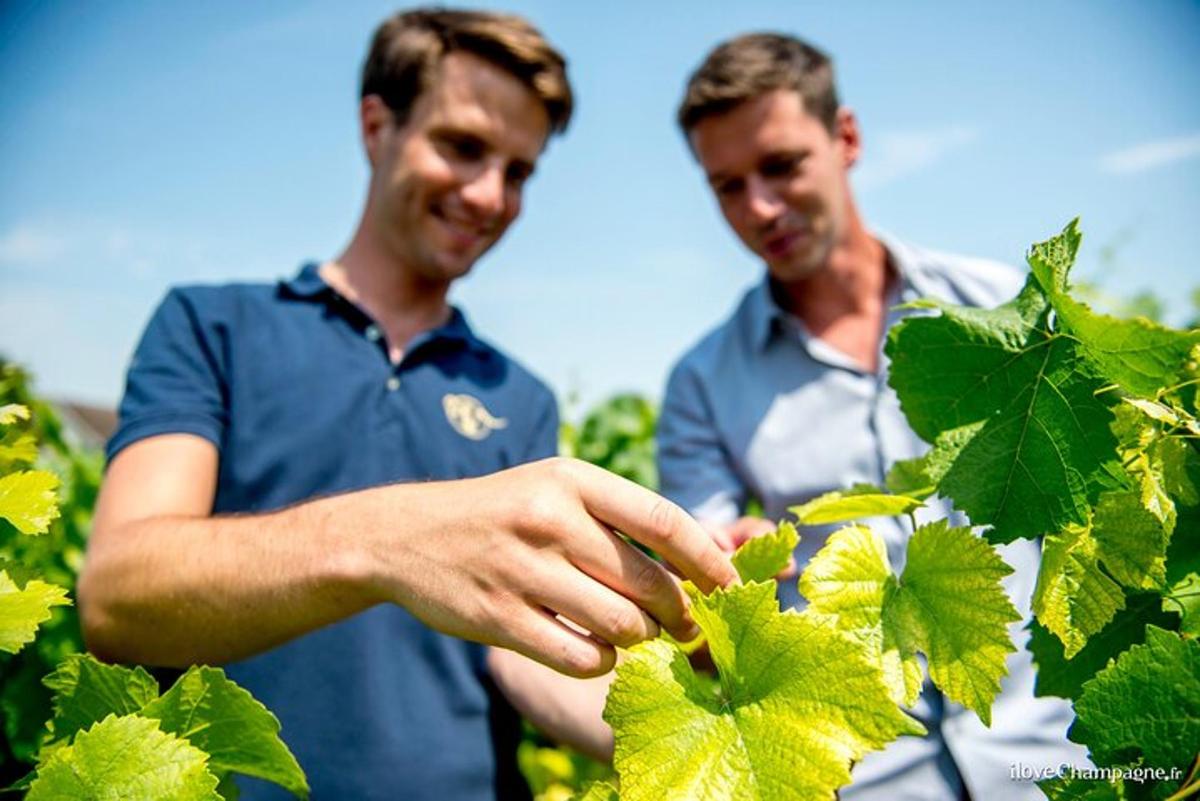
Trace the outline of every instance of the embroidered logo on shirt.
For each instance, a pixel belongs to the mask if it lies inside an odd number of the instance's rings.
[[[505,428],[508,423],[507,419],[494,417],[477,398],[466,394],[445,394],[442,399],[443,409],[450,424],[460,435],[473,440],[481,440],[487,437],[492,431]]]

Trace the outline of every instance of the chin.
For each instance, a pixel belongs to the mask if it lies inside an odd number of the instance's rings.
[[[793,260],[783,263],[777,263],[767,262],[769,274],[776,282],[788,283],[806,279],[819,272],[821,268],[821,262],[814,260]]]

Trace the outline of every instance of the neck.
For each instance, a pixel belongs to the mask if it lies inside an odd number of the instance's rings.
[[[320,269],[321,276],[331,287],[364,310],[382,327],[392,348],[403,349],[414,336],[443,324],[451,316],[447,300],[449,282],[428,280],[397,260],[371,230],[368,222],[364,218],[347,248],[334,260],[323,264]]]
[[[811,328],[821,328],[830,321],[848,315],[870,314],[878,310],[884,302],[890,279],[885,248],[866,229],[853,206],[849,214],[846,234],[832,249],[826,261],[809,276],[782,284],[780,288],[790,310]]]

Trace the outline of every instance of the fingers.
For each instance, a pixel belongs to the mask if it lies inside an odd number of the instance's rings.
[[[498,644],[529,657],[561,673],[578,678],[588,678],[604,675],[616,665],[616,650],[610,645],[571,629],[546,610],[524,607],[520,612],[512,614],[505,619],[505,629],[512,639]]]
[[[586,517],[587,524],[594,528],[596,536],[578,538],[569,557],[574,565],[603,585],[611,588],[643,609],[676,638],[685,641],[695,638],[698,631],[688,612],[688,602],[683,589],[666,568],[623,540],[609,529],[592,518]],[[592,631],[615,645],[628,646],[611,638],[606,633],[587,627]],[[584,622],[573,615],[568,615],[573,621]]]
[[[776,530],[776,526],[771,522],[762,518],[742,517],[727,527],[726,533],[732,543],[735,550],[746,542],[756,537],[772,533]]]
[[[723,552],[731,554],[737,549],[730,534],[730,530],[733,524],[729,526],[707,523],[702,523],[705,529]]]
[[[659,633],[659,624],[635,603],[600,583],[576,573],[562,591],[545,598],[542,603],[550,611],[558,614],[588,631],[596,638],[617,647],[629,648],[640,642],[657,637]]]
[[[735,583],[737,575],[733,565],[701,525],[671,502],[629,481],[582,462],[575,462],[579,478],[577,485],[585,507],[592,516],[654,550],[705,592]]]

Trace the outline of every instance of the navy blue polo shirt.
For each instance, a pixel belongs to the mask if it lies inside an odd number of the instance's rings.
[[[400,482],[475,477],[556,453],[558,418],[553,393],[518,364],[475,336],[457,308],[445,325],[411,341],[400,364],[391,364],[378,326],[360,309],[326,285],[312,264],[290,282],[186,287],[170,291],[151,319],[131,363],[118,429],[107,446],[109,460],[130,443],[157,434],[187,432],[210,440],[221,451],[214,513],[263,512],[323,495]],[[477,801],[528,797],[514,764],[520,721],[487,678],[484,647],[432,631],[396,605],[381,605],[245,661],[224,666],[227,673],[281,718],[283,736],[309,777],[314,799],[388,799]],[[243,799],[288,798],[281,788],[244,779]]]

